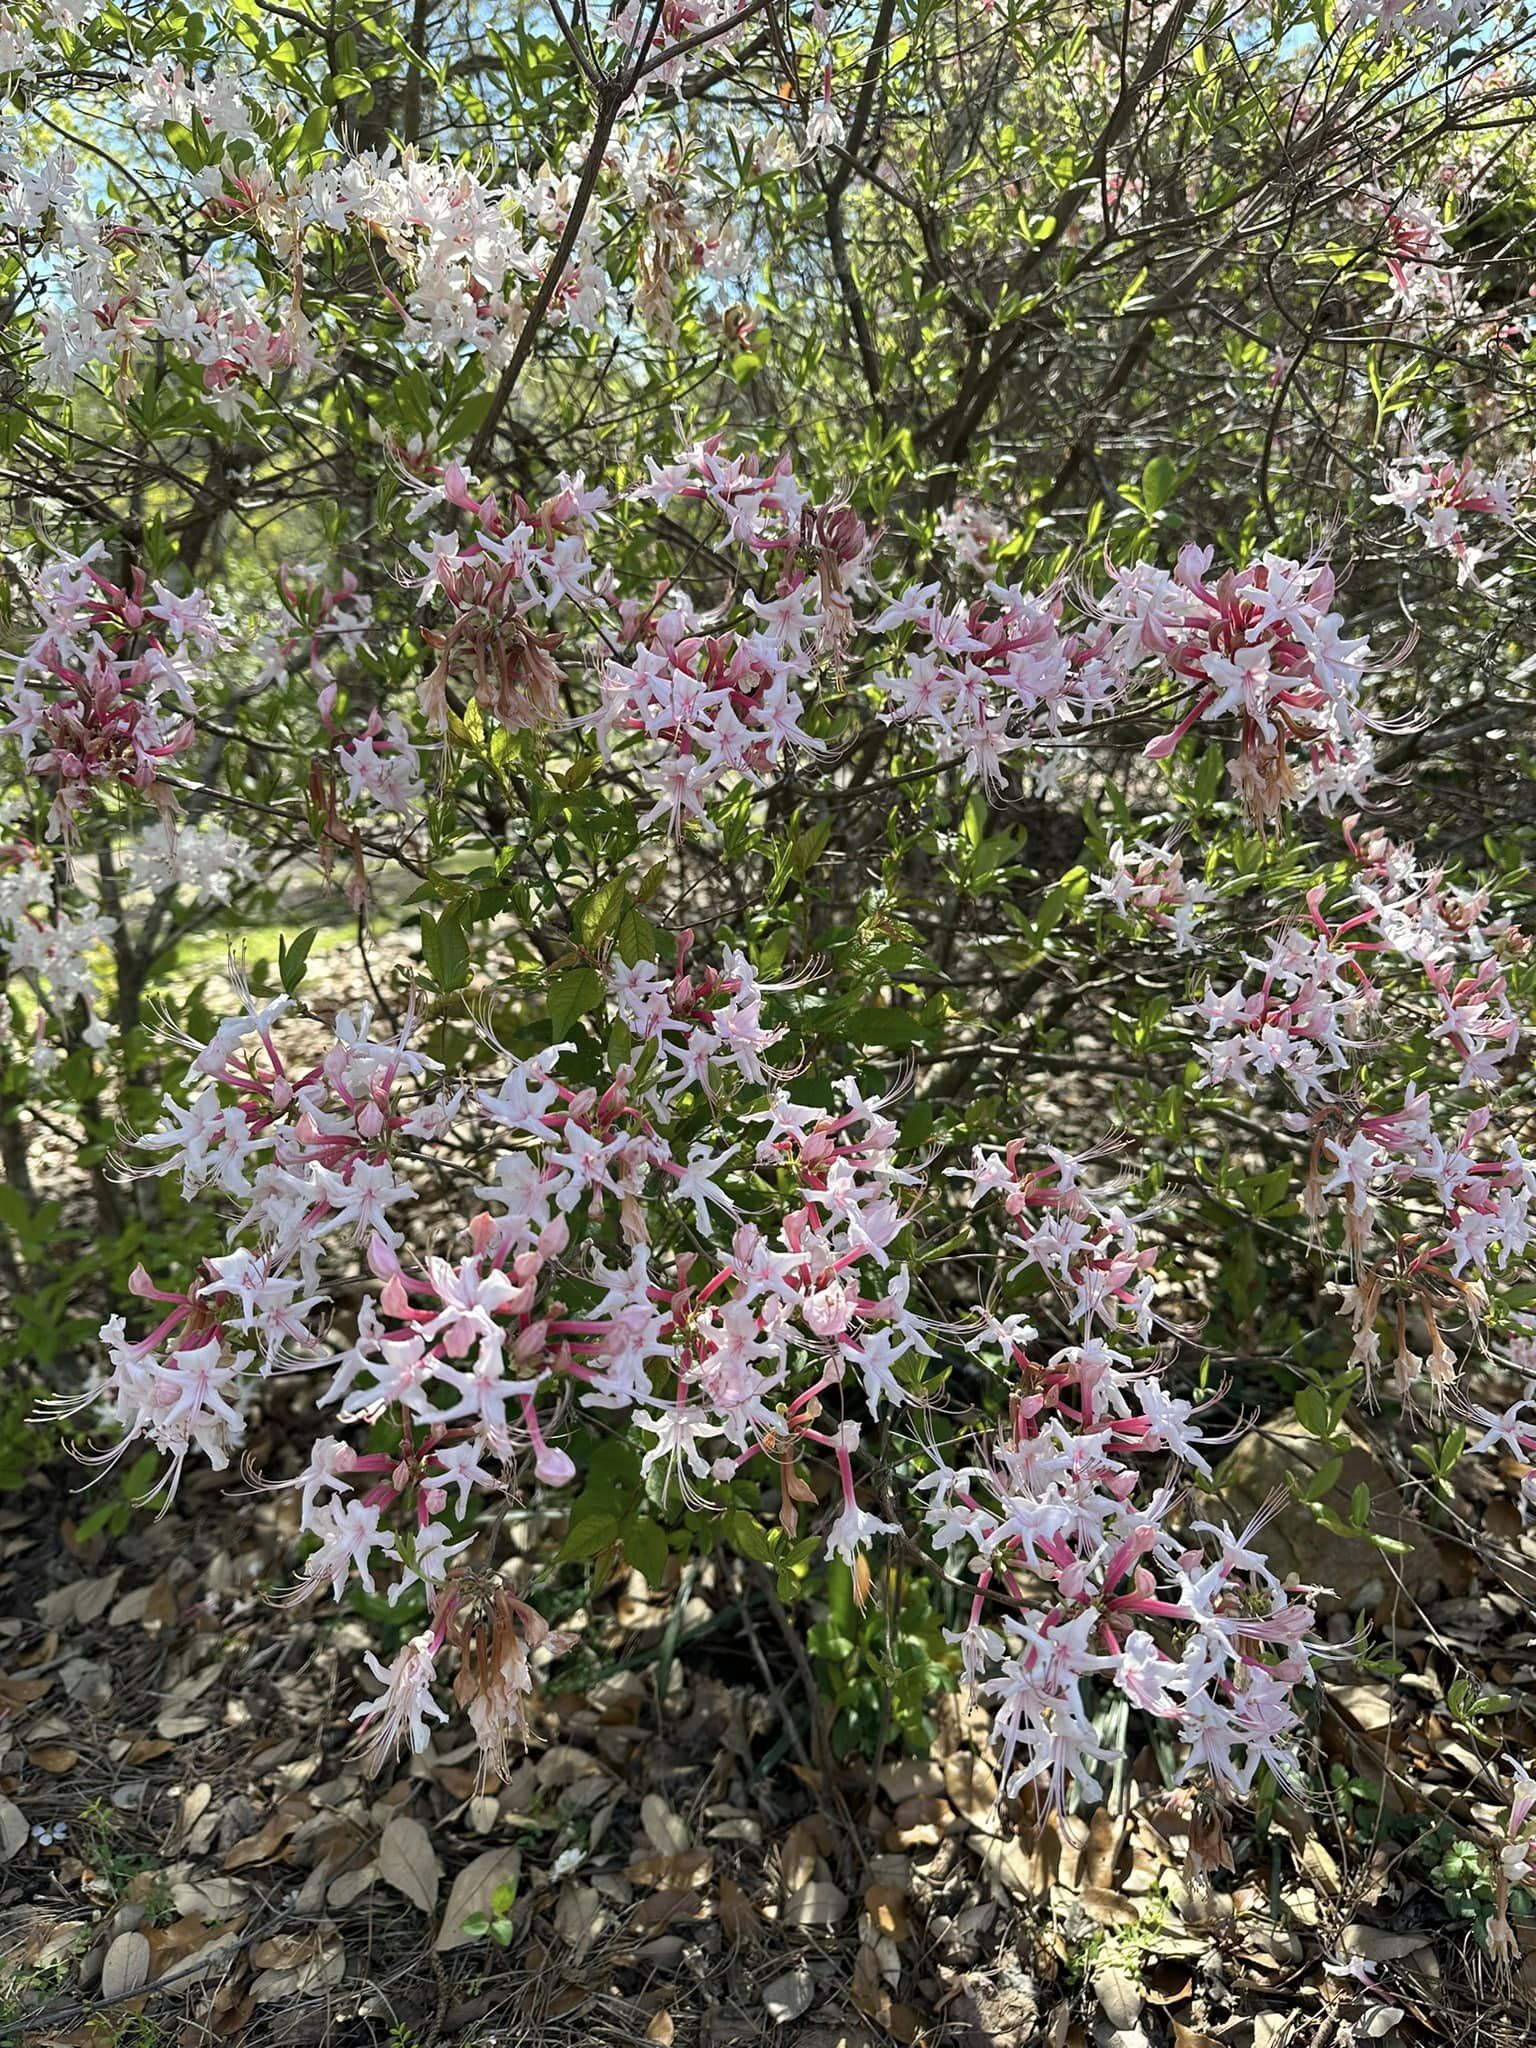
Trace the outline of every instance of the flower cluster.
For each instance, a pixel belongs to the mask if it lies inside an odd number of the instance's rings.
[[[1408,525],[1420,534],[1428,548],[1449,553],[1456,561],[1458,582],[1477,584],[1479,565],[1495,550],[1471,543],[1462,524],[1469,515],[1506,527],[1514,523],[1516,495],[1523,489],[1524,479],[1511,470],[1487,475],[1469,454],[1457,461],[1411,444],[1402,457],[1385,472],[1385,488],[1372,502],[1398,508]]]
[[[1115,656],[1128,667],[1155,662],[1188,701],[1174,727],[1147,746],[1148,758],[1165,758],[1195,724],[1235,718],[1240,746],[1230,770],[1238,795],[1255,821],[1271,822],[1290,804],[1311,798],[1330,811],[1344,795],[1358,796],[1371,771],[1369,728],[1362,701],[1371,657],[1367,641],[1345,637],[1342,617],[1330,608],[1336,584],[1325,563],[1301,564],[1271,555],[1211,580],[1212,550],[1184,548],[1172,573],[1144,563],[1117,570],[1102,612],[1115,628]]]
[[[437,653],[437,665],[421,685],[421,705],[430,728],[440,732],[447,725],[450,683],[463,684],[488,718],[512,729],[546,726],[559,716],[562,673],[552,654],[561,637],[546,621],[559,602],[591,598],[586,529],[608,501],[604,489],[588,489],[582,478],[564,480],[558,493],[534,510],[518,495],[504,513],[493,492],[476,498],[461,467],[450,463],[436,485],[420,485],[411,512],[419,524],[443,506],[468,518],[473,532],[464,540],[451,530],[433,531],[427,541],[410,544],[422,572],[410,580],[419,608],[439,597],[452,615],[443,627],[424,628],[422,638]]]
[[[1086,1804],[1102,1796],[1097,1768],[1116,1754],[1101,1735],[1094,1691],[1105,1686],[1172,1728],[1187,1750],[1182,1776],[1200,1772],[1225,1789],[1248,1791],[1262,1763],[1285,1785],[1297,1782],[1295,1691],[1309,1680],[1318,1648],[1304,1589],[1281,1585],[1257,1545],[1262,1515],[1241,1532],[1197,1520],[1180,1532],[1178,1467],[1210,1476],[1197,1407],[1171,1391],[1145,1354],[1153,1333],[1153,1249],[1141,1242],[1137,1217],[1086,1183],[1083,1162],[1059,1151],[1035,1167],[1017,1143],[1000,1152],[982,1148],[962,1175],[972,1204],[1002,1209],[1007,1254],[1042,1278],[1068,1341],[1049,1350],[1021,1315],[987,1315],[987,1337],[1012,1388],[1008,1420],[993,1440],[955,1446],[921,1483],[931,1543],[977,1579],[968,1625],[956,1635],[973,1688],[995,1705],[994,1739],[1003,1755],[1005,1795],[1036,1788],[1059,1808],[1072,1790]],[[1164,1476],[1143,1488],[1137,1466],[1154,1455],[1167,1463]]]
[[[279,168],[252,147],[242,95],[203,90],[195,115],[209,134],[241,146],[192,182],[162,194],[160,217],[97,210],[73,153],[61,147],[39,165],[0,163],[0,208],[38,247],[37,275],[49,286],[36,317],[43,372],[56,390],[101,369],[120,384],[157,347],[193,369],[198,385],[223,418],[249,413],[280,370],[308,374],[321,359],[326,310],[307,306],[303,285],[323,246],[356,236],[385,251],[393,272],[389,299],[404,345],[444,361],[469,351],[495,368],[508,358],[576,196],[576,170],[547,168],[508,187],[487,187],[470,169],[428,154],[351,154],[333,144],[315,169]],[[551,298],[550,317],[592,330],[611,301],[611,285],[598,257],[604,224],[601,204],[590,206]],[[190,266],[180,265],[164,215],[178,208],[203,247]],[[160,125],[178,120],[178,97],[150,73],[145,76],[151,116]],[[251,257],[267,252],[278,261],[277,284],[261,283]]]
[[[705,821],[710,798],[727,779],[743,778],[760,787],[792,748],[816,753],[818,745],[800,724],[807,706],[791,682],[806,666],[804,649],[773,633],[705,633],[687,608],[673,607],[646,622],[632,661],[609,661],[600,676],[601,704],[593,728],[605,759],[612,759],[617,739],[634,735],[645,745],[639,772],[653,803],[641,822],[647,826],[664,820],[677,833],[688,819]]]
[[[631,212],[640,230],[633,309],[657,340],[671,347],[679,336],[674,307],[681,279],[693,275],[716,282],[738,281],[746,255],[742,239],[695,167],[694,152],[675,134],[661,139],[643,131],[614,150],[615,164]]]
[[[45,563],[29,580],[39,631],[12,665],[12,678],[0,691],[0,736],[17,742],[24,767],[52,788],[50,832],[65,838],[99,789],[129,790],[152,798],[165,815],[178,807],[164,772],[194,742],[195,683],[208,657],[224,643],[224,628],[201,592],[180,595],[136,569],[120,584],[99,565],[104,551],[98,542],[81,556],[60,555]]]
[[[1331,1078],[1344,1072],[1361,1026],[1361,1011],[1372,988],[1358,957],[1369,941],[1349,936],[1359,926],[1330,927],[1321,912],[1321,891],[1314,891],[1308,903],[1313,928],[1297,926],[1272,939],[1264,955],[1247,957],[1257,982],[1251,989],[1240,982],[1221,993],[1209,985],[1184,1014],[1192,1025],[1204,1025],[1204,1036],[1195,1046],[1209,1086],[1232,1085],[1249,1094],[1269,1075],[1283,1074],[1300,1103],[1326,1096]]]
[[[101,204],[93,166],[68,142],[26,151],[0,137],[0,217],[24,251],[38,362],[45,383],[62,393],[82,379],[126,393],[156,359],[177,362],[218,417],[233,422],[261,409],[279,376],[307,378],[330,353],[335,315],[319,283],[362,253],[379,277],[379,310],[408,354],[446,364],[475,359],[494,372],[509,362],[537,297],[547,323],[594,333],[621,304],[613,277],[615,229],[638,226],[640,255],[635,310],[664,341],[673,336],[672,296],[684,277],[733,278],[741,268],[737,238],[672,139],[658,141],[643,127],[644,103],[634,105],[635,133],[615,136],[597,191],[585,187],[579,149],[493,184],[471,163],[424,148],[356,150],[339,125],[300,157],[273,142],[292,132],[293,108],[227,60],[204,67],[127,57],[119,85],[131,124],[122,149],[130,173],[110,205]],[[630,8],[610,16],[605,32],[619,43],[641,44],[653,77],[674,82],[729,31],[742,0],[675,0],[661,13]],[[0,54],[19,75],[44,47],[0,20]],[[167,130],[189,141],[193,154],[141,146]]]
[[[116,929],[115,920],[89,908],[70,909],[60,898],[54,868],[29,843],[0,843],[0,959],[9,973],[25,980],[39,999],[35,1017],[30,1065],[35,1076],[45,1075],[62,1055],[49,1030],[79,1002],[84,1005],[89,1020],[82,1033],[86,1043],[98,1048],[107,1042],[111,1030],[98,1012],[102,992],[98,956]]]
[[[425,794],[420,751],[412,741],[401,713],[391,711],[382,715],[375,707],[360,730],[339,742],[337,756],[351,802],[363,808],[374,807],[410,822],[417,818]]]
[[[837,1473],[840,1504],[824,1539],[841,1556],[897,1525],[871,1513],[854,1491],[860,1420],[908,1406],[931,1346],[897,1247],[920,1176],[896,1163],[897,1125],[847,1077],[831,1110],[793,1101],[765,1060],[783,1031],[764,1022],[765,988],[742,953],[727,951],[720,968],[690,966],[685,935],[670,973],[654,961],[613,965],[610,995],[636,1054],[598,1086],[562,1077],[569,1044],[511,1063],[496,1087],[445,1091],[412,1041],[412,1020],[380,1042],[367,1012],[339,1015],[323,1056],[296,1067],[283,1049],[283,1001],[247,1008],[192,1053],[187,1104],[167,1095],[165,1122],[141,1141],[188,1194],[216,1190],[236,1206],[231,1243],[183,1292],[165,1292],[139,1273],[133,1292],[167,1311],[146,1335],[131,1340],[118,1317],[103,1329],[110,1371],[86,1401],[107,1403],[124,1446],[144,1441],[168,1455],[167,1496],[192,1451],[222,1470],[244,1441],[246,1408],[262,1376],[319,1361],[328,1274],[363,1257],[378,1291],[365,1295],[351,1340],[332,1352],[325,1404],[339,1433],[390,1424],[393,1448],[360,1450],[342,1433],[321,1438],[296,1481],[308,1552],[295,1597],[388,1579],[392,1601],[420,1587],[433,1623],[391,1672],[373,1735],[421,1737],[434,1657],[472,1624],[496,1637],[504,1680],[492,1704],[472,1685],[471,1719],[491,1755],[518,1727],[537,1618],[505,1614],[469,1559],[472,1503],[531,1481],[560,1488],[576,1473],[560,1438],[579,1409],[630,1419],[689,1499],[723,1498],[741,1468],[761,1458],[778,1471],[788,1526],[814,1495],[795,1463],[821,1455]],[[462,1146],[466,1117],[503,1148],[477,1194],[485,1204],[451,1254],[408,1255],[398,1220]],[[697,1134],[700,1103],[742,1135],[721,1146]],[[676,1218],[670,1249],[652,1241],[660,1216]]]
[[[298,672],[307,672],[318,688],[323,713],[333,701],[336,663],[357,654],[363,644],[373,618],[373,600],[361,590],[355,572],[343,570],[332,579],[320,566],[282,567],[275,580],[279,603],[272,621],[256,639],[259,684],[275,684]]]
[[[171,889],[186,889],[197,903],[229,904],[250,852],[249,843],[214,820],[201,820],[197,825],[178,828],[162,819],[153,820],[132,842],[127,886],[156,894]]]
[[[976,499],[961,496],[936,521],[936,537],[959,564],[982,571],[992,554],[1011,538],[1010,528],[994,511]]]
[[[732,23],[747,10],[749,0],[670,0],[664,9],[645,5],[643,0],[626,0],[626,4],[611,11],[604,26],[604,34],[620,48],[629,63],[640,63],[658,83],[675,87],[715,49],[714,36],[729,32]]]
[[[1522,1521],[1528,1521],[1536,1510],[1536,1392],[1529,1387],[1523,1395],[1499,1412],[1477,1403],[1468,1403],[1467,1416],[1479,1433],[1467,1444],[1470,1455],[1506,1457],[1513,1462],[1518,1478],[1518,1499]]]
[[[1129,847],[1118,838],[1109,847],[1109,870],[1092,877],[1091,890],[1121,921],[1173,935],[1175,952],[1183,953],[1195,948],[1200,917],[1211,901],[1212,893],[1204,883],[1185,874],[1182,851],[1141,840]]]
[[[969,776],[994,793],[1003,785],[1005,760],[1020,751],[1037,760],[1053,738],[1085,728],[1123,693],[1124,674],[1108,657],[1108,633],[1086,635],[1061,630],[1061,603],[995,584],[973,605],[945,604],[936,583],[915,588],[895,600],[873,623],[878,632],[911,625],[917,641],[901,668],[877,676],[886,720],[930,733],[940,758],[961,760]]]
[[[1458,890],[1381,834],[1349,837],[1358,865],[1347,914],[1326,917],[1321,887],[1307,897],[1310,928],[1294,927],[1249,961],[1257,982],[1219,993],[1210,986],[1184,1017],[1204,1035],[1195,1044],[1209,1085],[1252,1095],[1275,1077],[1301,1105],[1285,1119],[1310,1144],[1302,1206],[1314,1220],[1335,1216],[1352,1271],[1342,1295],[1355,1327],[1352,1362],[1370,1378],[1380,1363],[1383,1323],[1392,1335],[1394,1390],[1406,1400],[1423,1376],[1440,1403],[1458,1382],[1458,1362],[1444,1329],[1448,1316],[1478,1325],[1493,1278],[1524,1258],[1536,1236],[1536,1167],[1510,1130],[1499,1130],[1492,1102],[1458,1102],[1459,1094],[1495,1094],[1523,1039],[1502,954],[1524,947],[1506,920],[1489,917],[1486,892]],[[1406,1084],[1384,1102],[1369,1079],[1373,1052],[1411,1033],[1421,1033],[1444,1074]]]
[[[1425,38],[1445,42],[1466,30],[1475,30],[1497,11],[1499,0],[1351,0],[1342,17],[1352,27],[1370,27],[1383,38]]]
[[[862,588],[871,542],[862,520],[837,500],[817,507],[800,491],[787,456],[765,471],[753,455],[727,455],[717,438],[699,445],[668,466],[649,461],[650,478],[629,496],[661,508],[700,504],[725,520],[731,544],[778,571],[770,595],[746,592],[743,603],[751,622],[712,631],[687,602],[663,586],[646,605],[620,600],[621,629],[632,658],[607,661],[599,678],[600,705],[591,725],[606,760],[623,740],[653,801],[645,823],[667,820],[675,832],[689,819],[704,820],[711,794],[740,778],[760,786],[791,750],[820,751],[802,724],[817,657],[840,652],[854,630],[853,597]]]
[[[1250,810],[1265,820],[1302,795],[1330,810],[1371,773],[1370,723],[1362,703],[1370,649],[1343,634],[1329,569],[1268,558],[1208,583],[1209,554],[1186,548],[1175,572],[1124,568],[1081,627],[1068,623],[1061,591],[1039,596],[994,582],[973,602],[947,598],[938,582],[888,590],[879,610],[859,608],[874,587],[878,538],[842,498],[813,502],[788,461],[726,450],[718,436],[694,446],[617,495],[574,474],[539,503],[500,495],[420,445],[391,449],[407,496],[402,584],[413,593],[427,664],[417,687],[425,729],[440,735],[471,700],[489,724],[542,731],[575,722],[646,794],[645,826],[707,825],[712,805],[736,786],[767,787],[794,757],[823,754],[812,717],[823,680],[847,672],[855,644],[882,719],[992,793],[1020,761],[1048,780],[1109,709],[1162,705],[1170,679],[1192,699],[1173,729],[1145,750],[1160,758],[1197,722],[1235,717],[1241,743],[1231,772]],[[227,636],[202,599],[109,585],[89,554],[43,572],[38,597],[51,623],[19,668],[11,726],[44,771],[61,777],[60,817],[81,809],[102,781],[127,782],[169,800],[154,764],[191,743],[191,721],[169,722],[170,707],[190,710],[189,655],[205,659]],[[340,693],[369,638],[374,606],[352,572],[280,571],[279,614],[253,644],[262,682],[309,674],[325,743],[309,798],[324,859],[357,841],[340,803],[415,822],[425,799],[420,743],[401,710],[365,697],[356,723],[343,720]],[[637,595],[591,553],[603,525],[644,507],[677,517],[692,508],[718,521],[748,570],[710,605],[665,576]],[[1168,872],[1162,910],[1186,936],[1197,896]],[[51,707],[24,678],[49,668],[71,695]],[[88,615],[95,635],[87,644],[75,629]]]

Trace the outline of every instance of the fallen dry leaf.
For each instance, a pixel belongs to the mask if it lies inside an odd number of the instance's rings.
[[[24,1813],[10,1800],[0,1793],[0,1862],[8,1861],[17,1854],[29,1839],[29,1829]]]
[[[541,1790],[562,1789],[582,1777],[595,1776],[606,1778],[610,1775],[598,1759],[587,1752],[571,1746],[557,1745],[545,1751],[539,1758],[535,1767],[537,1785]]]
[[[166,1927],[143,1930],[151,1952],[151,1975],[157,1979],[183,1964],[189,1958],[209,1950],[227,1946],[234,1938],[232,1934],[211,1934],[205,1922],[197,1915],[183,1915]]]
[[[985,1828],[997,1820],[998,1786],[995,1774],[986,1760],[969,1751],[958,1751],[946,1759],[944,1765],[944,1790],[951,1806],[972,1826]]]
[[[53,1683],[52,1677],[22,1678],[0,1675],[0,1708],[17,1709],[34,1703],[45,1695]]]
[[[122,1760],[129,1765],[136,1765],[155,1760],[171,1752],[175,1746],[170,1740],[145,1737],[134,1740],[129,1746]]]
[[[222,1869],[231,1871],[263,1863],[276,1858],[303,1822],[310,1817],[311,1810],[307,1800],[289,1799],[283,1801],[256,1833],[234,1844],[223,1856]]]
[[[252,1945],[249,1952],[251,1962],[256,1968],[264,1970],[277,1970],[294,1968],[314,1953],[313,1936],[306,1931],[275,1935]]]
[[[947,1770],[935,1760],[903,1758],[887,1762],[880,1772],[878,1784],[886,1799],[893,1807],[915,1797],[930,1797],[943,1794],[946,1787]]]
[[[50,1629],[87,1624],[99,1618],[113,1602],[122,1573],[119,1567],[100,1579],[79,1579],[37,1600],[33,1607],[38,1619]]]
[[[425,1913],[431,1914],[435,1909],[443,1872],[427,1830],[419,1821],[402,1816],[388,1822],[381,1836],[377,1858],[380,1878]]]
[[[1096,1971],[1092,1978],[1092,1989],[1100,2008],[1113,2029],[1122,2030],[1131,2028],[1139,2017],[1144,2002],[1140,1984],[1130,1972],[1114,1966]]]
[[[557,1991],[544,2010],[550,2018],[568,2017],[590,2002],[593,1993],[585,1986],[580,1984],[571,1984]]]
[[[1085,1886],[1076,1895],[1076,1901],[1088,1916],[1101,1926],[1112,1927],[1133,1925],[1140,1919],[1140,1913],[1135,1901],[1119,1892],[1095,1886]]]
[[[629,1924],[635,1931],[656,1932],[678,1920],[692,1920],[700,1917],[705,1909],[702,1895],[695,1889],[670,1888],[637,1903],[631,1914]]]
[[[905,1894],[899,1886],[882,1883],[870,1885],[863,1896],[865,1909],[876,1929],[898,1942],[907,1939],[909,1932]]]
[[[585,1949],[609,1922],[609,1915],[604,1911],[600,1896],[592,1887],[568,1882],[562,1887],[554,1917],[555,1930],[562,1940],[577,1950]]]
[[[631,1882],[674,1888],[696,1887],[707,1883],[713,1872],[713,1854],[709,1849],[701,1848],[677,1853],[640,1858],[626,1866],[625,1875]]]
[[[179,1881],[171,1885],[172,1902],[179,1914],[201,1916],[210,1921],[217,1920],[238,1910],[248,1896],[247,1888],[235,1880],[225,1877],[211,1876],[197,1881]]]
[[[1170,2016],[1175,2048],[1224,2048],[1224,2044],[1214,2036],[1204,2031],[1187,2027],[1176,2018]]]
[[[340,1983],[346,1971],[345,1951],[334,1929],[328,1925],[305,1937],[297,1937],[298,1950],[291,1962],[262,1970],[250,1986],[250,1997],[259,2005],[312,1995]],[[283,1954],[293,1953],[284,1943]]]
[[[919,2015],[910,2007],[895,2000],[882,1978],[878,1957],[874,1948],[866,1944],[860,1947],[856,1957],[849,1994],[856,2008],[899,2042],[907,2043],[915,2040],[920,2023]]]
[[[733,1943],[755,1945],[761,1938],[763,1924],[762,1919],[735,1880],[728,1876],[722,1876],[719,1887],[718,1918],[727,1940]]]
[[[192,1786],[182,1797],[178,1832],[183,1839],[208,1809],[212,1800],[212,1783],[203,1779]]]
[[[691,1846],[687,1827],[659,1795],[652,1793],[642,1798],[640,1810],[641,1825],[653,1849],[661,1856],[680,1854]]]
[[[1036,1901],[1046,1897],[1054,1872],[1054,1858],[1044,1852],[1047,1844],[1055,1845],[1053,1834],[1031,1851],[1019,1842],[975,1833],[969,1840],[992,1884],[1019,1901]]]
[[[849,1904],[848,1896],[836,1885],[829,1881],[812,1879],[795,1890],[785,1902],[782,1918],[785,1925],[803,1927],[829,1927],[837,1924],[846,1914]]]
[[[1433,1949],[1433,1942],[1427,1932],[1405,1933],[1400,1934],[1359,1923],[1343,1927],[1339,1936],[1339,1950],[1345,1957],[1358,1957],[1374,1963],[1403,1960],[1421,1949]]]
[[[224,2040],[236,2040],[244,2033],[255,2007],[255,1999],[234,1980],[229,1980],[219,1987],[210,2003],[210,2024],[217,2037]]]
[[[71,1771],[79,1761],[79,1752],[69,1746],[45,1744],[28,1752],[28,1761],[36,1768],[53,1775],[64,1775]]]
[[[377,1862],[370,1862],[356,1869],[344,1871],[329,1883],[326,1890],[326,1905],[334,1911],[343,1910],[372,1887],[379,1879]]]
[[[815,1814],[794,1824],[786,1835],[780,1854],[781,1882],[785,1893],[796,1891],[813,1876],[818,1858],[829,1856],[833,1848],[833,1839],[830,1828],[822,1816]]]
[[[145,1933],[130,1930],[120,1934],[112,1941],[103,1960],[100,1981],[100,1996],[109,2001],[128,1997],[140,1990],[148,1981],[151,1957],[150,1945]]]
[[[904,1835],[930,1827],[940,1831],[950,1819],[951,1811],[947,1801],[940,1796],[921,1794],[908,1799],[895,1808],[892,1818],[893,1829]]]
[[[808,1965],[802,1962],[792,1970],[770,1981],[762,1990],[762,2001],[770,2017],[779,2025],[784,2025],[800,2018],[808,2009],[815,1994],[815,1983]]]

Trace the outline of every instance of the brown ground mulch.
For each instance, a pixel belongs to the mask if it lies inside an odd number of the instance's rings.
[[[450,1726],[427,1754],[367,1781],[350,1748],[369,1627],[343,1609],[273,1607],[293,1568],[291,1495],[246,1495],[213,1474],[190,1478],[171,1514],[80,1543],[75,1474],[65,1467],[0,1500],[0,1986],[0,2037],[28,2044],[392,2044],[392,2048],[762,2043],[1082,2048],[1341,2048],[1363,2041],[1509,2043],[1530,2039],[1536,1936],[1524,1965],[1496,1970],[1431,1877],[1420,1843],[1439,1818],[1480,1825],[1487,1757],[1445,1711],[1445,1690],[1466,1663],[1523,1674],[1531,1641],[1469,1573],[1395,1628],[1402,1674],[1367,1685],[1341,1675],[1319,1724],[1330,1796],[1273,1814],[1260,1841],[1252,1814],[1218,1822],[1163,1789],[1150,1751],[1128,1759],[1111,1799],[1081,1828],[1029,1830],[997,1818],[981,1718],[946,1698],[933,1757],[835,1765],[809,1667],[786,1637],[783,1611],[724,1566],[695,1569],[682,1605],[621,1568],[587,1611],[588,1680],[580,1692],[545,1691],[538,1745],[503,1784],[477,1793],[474,1758]],[[463,1927],[504,1882],[517,1886],[507,1945]],[[1350,1783],[1386,1785],[1382,1806],[1363,1805]]]

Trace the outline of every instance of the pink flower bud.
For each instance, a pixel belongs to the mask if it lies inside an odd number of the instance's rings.
[[[548,1486],[560,1487],[568,1484],[577,1476],[574,1463],[567,1453],[556,1447],[545,1445],[540,1451],[535,1461],[535,1471],[540,1481]]]
[[[538,1242],[539,1253],[546,1258],[557,1257],[566,1250],[570,1239],[570,1230],[567,1218],[562,1214],[558,1214],[542,1229]]]

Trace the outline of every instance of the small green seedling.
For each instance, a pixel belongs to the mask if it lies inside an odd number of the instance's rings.
[[[491,1894],[490,1913],[478,1912],[467,1917],[463,1924],[464,1932],[476,1938],[488,1936],[503,1948],[509,1947],[513,1937],[513,1922],[511,1917],[517,1894],[516,1881],[500,1883]]]

